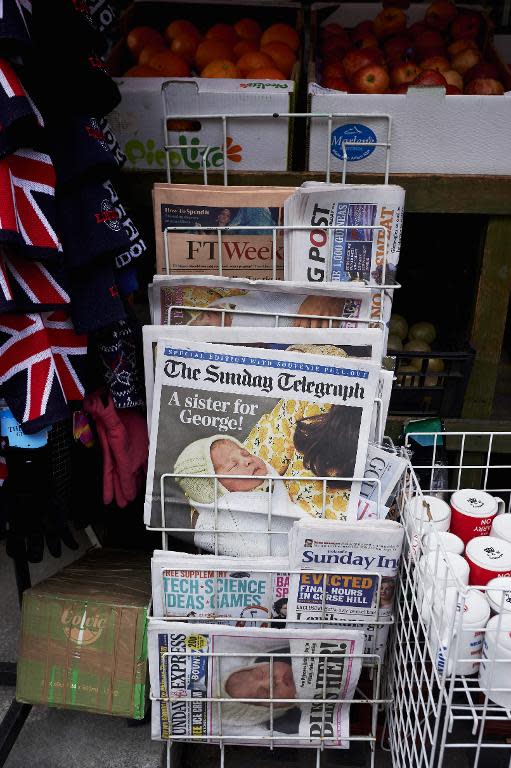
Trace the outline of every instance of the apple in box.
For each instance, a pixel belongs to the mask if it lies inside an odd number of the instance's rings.
[[[390,80],[386,70],[382,65],[373,64],[362,68],[356,71],[352,79],[352,83],[353,89],[357,92],[371,94],[377,93],[381,94],[387,92],[390,84]]]

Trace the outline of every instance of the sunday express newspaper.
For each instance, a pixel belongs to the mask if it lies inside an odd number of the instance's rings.
[[[311,183],[306,182],[286,200],[284,219],[286,225],[299,225],[312,228],[304,231],[290,229],[285,236],[285,278],[291,280],[305,280],[311,282],[331,281],[348,282],[362,280],[380,285],[394,282],[400,249],[405,193],[401,187],[390,185],[366,185]],[[342,229],[324,230],[324,226],[343,227]]]
[[[402,550],[404,530],[400,523],[388,520],[370,521],[359,520],[354,524],[339,525],[330,521],[306,519],[295,523],[289,538],[289,552],[290,568],[305,572],[290,575],[288,613],[288,621],[341,622],[345,626],[364,628],[366,637],[365,652],[383,657],[393,610],[396,581]],[[326,573],[307,572],[322,569]]]
[[[261,542],[278,538],[254,535],[280,523],[282,534],[287,533],[291,522],[307,514],[335,519],[356,519],[360,483],[335,478],[363,477],[379,367],[370,361],[274,350],[190,342],[177,340],[158,342],[145,509],[146,524],[158,525],[162,522],[161,481],[165,472],[175,476],[163,480],[165,502],[173,514],[180,509],[195,531],[195,543],[208,551],[226,555],[287,554],[287,541],[281,541],[282,548],[261,549]],[[224,527],[227,533],[221,549],[214,531]],[[317,477],[328,477],[326,484]]]
[[[216,625],[150,620],[148,632],[149,666],[152,694],[160,699],[152,704],[152,735],[154,739],[203,738],[205,742],[216,743],[221,735],[224,743],[257,744],[276,736],[279,746],[309,746],[319,744],[335,748],[349,748],[349,700],[353,698],[360,673],[363,632],[343,629],[315,631],[312,627],[301,630],[223,627]],[[226,699],[220,705],[217,699]]]
[[[152,560],[153,613],[155,617],[181,617],[191,619],[211,619],[219,617],[233,619],[224,623],[242,627],[266,627],[275,619],[284,619],[287,608],[289,573],[289,563],[287,558],[228,558],[210,555],[191,555],[179,552],[155,550]]]
[[[218,228],[230,227],[222,231],[221,262],[223,275],[259,278],[282,278],[284,259],[282,231],[276,231],[275,248],[273,244],[273,227],[282,224],[284,200],[293,192],[291,188],[267,187],[226,187],[195,185],[155,184],[153,190],[157,272],[161,274],[165,273],[198,274],[219,274],[219,243]],[[168,246],[168,264],[165,256],[164,237]],[[181,227],[180,231],[172,230],[165,233],[166,227]]]
[[[180,277],[161,275],[156,275],[149,289],[149,295],[153,324],[194,325],[211,325],[275,327],[277,314],[279,326],[305,326],[307,316],[318,315],[327,319],[331,317],[342,317],[341,326],[363,328],[372,323],[376,325],[381,321],[387,323],[389,318],[381,308],[381,291],[367,287],[361,283],[351,283],[340,285],[312,285],[306,282],[262,281],[237,278],[226,279],[212,276]],[[318,325],[309,320],[309,326]],[[224,313],[219,310],[231,310]]]

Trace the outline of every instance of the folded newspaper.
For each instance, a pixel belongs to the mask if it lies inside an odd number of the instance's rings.
[[[289,539],[289,553],[290,569],[306,571],[321,569],[328,573],[294,573],[290,575],[287,614],[288,622],[326,622],[330,627],[332,621],[342,622],[344,626],[353,626],[365,630],[365,652],[375,654],[383,659],[387,637],[392,620],[395,589],[403,542],[404,528],[400,523],[389,520],[371,521],[360,520],[353,524],[307,518],[294,523]]]
[[[186,276],[154,275],[154,281],[149,287],[149,298],[153,324],[192,325],[223,325],[236,327],[275,326],[283,326],[320,327],[319,323],[312,320],[309,316],[319,316],[326,321],[320,324],[326,328],[330,317],[345,317],[339,324],[344,327],[366,328],[368,324],[388,323],[390,315],[390,303],[381,308],[381,291],[355,282],[341,285],[329,284],[312,285],[306,282],[290,282],[278,280],[249,280],[241,278],[222,278],[211,276]]]
[[[257,626],[262,627],[269,626],[273,620],[286,619],[289,573],[289,558],[272,558],[256,557],[230,558],[211,555],[194,555],[178,552],[156,550],[151,561],[152,572],[153,612],[154,617],[164,617],[211,620],[220,617],[229,620],[223,623],[243,627]]]
[[[286,555],[287,547],[286,535],[293,521],[307,515],[339,519],[356,519],[361,482],[349,478],[363,478],[379,367],[368,360],[306,354],[297,352],[190,342],[177,338],[158,342],[144,520],[149,525],[166,525],[174,529],[195,529],[195,544],[205,550],[226,555]]]
[[[392,283],[395,278],[400,249],[405,193],[403,188],[391,185],[362,185],[306,182],[287,199],[284,205],[284,221],[285,225],[312,227],[306,230],[290,229],[285,234],[285,279],[313,282],[332,281],[346,282],[362,280],[380,285]],[[321,227],[342,227],[328,231]]]
[[[274,241],[272,228],[282,224],[284,200],[293,192],[292,188],[270,187],[228,187],[195,185],[156,184],[153,189],[157,273],[210,274],[258,278],[281,278],[283,274],[284,255],[282,230],[276,232]],[[219,251],[219,228],[221,228],[221,250]]]
[[[312,627],[298,630],[225,627],[209,624],[188,624],[181,622],[150,620],[148,631],[149,668],[153,700],[152,711],[152,739],[203,740],[208,743],[227,743],[254,745],[273,739],[277,746],[309,747],[315,745],[339,748],[349,748],[349,706],[354,696],[361,669],[363,633],[342,628],[317,631]]]

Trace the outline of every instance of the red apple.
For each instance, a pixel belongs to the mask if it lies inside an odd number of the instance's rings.
[[[461,88],[460,88],[455,85],[448,83],[446,87],[446,95],[462,95],[463,92]]]
[[[482,25],[482,18],[481,14],[475,11],[469,11],[468,10],[460,13],[453,21],[450,28],[451,37],[455,40],[462,39],[466,39],[475,40],[480,32]]]
[[[456,17],[458,13],[456,5],[448,0],[436,0],[426,9],[425,20],[428,27],[441,31],[445,31]]]
[[[451,61],[451,68],[463,75],[478,64],[481,60],[481,55],[478,51],[471,49],[466,49],[452,58]]]
[[[412,63],[403,63],[398,66],[390,70],[390,75],[392,86],[399,86],[399,85],[412,83],[416,79],[420,73],[419,67]]]
[[[373,21],[373,29],[374,33],[378,39],[383,39],[402,32],[406,29],[407,21],[406,15],[402,9],[394,7],[389,7],[382,10]]]
[[[388,90],[390,83],[388,74],[384,67],[380,65],[372,64],[357,70],[352,79],[353,90],[358,93],[375,94],[380,94],[384,93]]]
[[[393,93],[396,94],[405,94],[408,92],[409,84],[407,83],[403,83],[397,87],[393,89]]]
[[[454,86],[461,91],[463,90],[463,79],[461,75],[455,70],[449,69],[449,70],[441,72],[446,81],[448,85]]]
[[[501,82],[495,79],[489,78],[479,78],[471,81],[465,88],[465,94],[476,95],[503,95],[505,91]]]
[[[358,70],[371,65],[383,65],[383,55],[379,49],[372,48],[360,49],[354,49],[346,53],[342,61],[346,76],[350,80]]]
[[[349,92],[350,88],[347,80],[339,77],[330,76],[323,78],[322,83],[321,83],[323,87],[331,89],[340,91]]]
[[[411,25],[408,31],[411,35],[414,40],[418,37],[429,28],[427,26],[424,22],[416,22]]]
[[[414,51],[414,47],[413,40],[410,35],[402,34],[388,38],[384,43],[384,48],[387,58],[390,60],[402,59],[403,61],[412,58]]]
[[[413,83],[413,87],[446,87],[447,85],[446,81],[442,74],[434,70],[423,70],[418,76]]]
[[[326,38],[337,35],[342,35],[346,33],[344,29],[340,24],[332,22],[325,25],[321,28],[321,34],[322,38]]]
[[[342,58],[347,51],[351,49],[351,42],[346,40],[342,37],[336,35],[330,37],[325,40],[321,48],[322,57],[325,59]]]
[[[478,46],[474,41],[470,40],[457,40],[450,44],[447,49],[448,54],[453,57],[465,50],[468,49],[478,50]]]
[[[345,78],[345,73],[344,68],[341,61],[334,62],[328,63],[323,67],[322,71],[322,75],[323,79],[328,77]]]
[[[352,31],[352,33],[370,34],[374,34],[373,27],[373,20],[365,20],[360,22],[356,25]]]
[[[379,43],[375,35],[367,33],[354,32],[351,36],[351,40],[352,44],[355,48],[362,49],[360,48],[378,47]]]
[[[433,49],[443,49],[444,45],[444,39],[441,34],[436,30],[428,29],[415,38],[415,46],[418,53],[423,56],[428,54]]]
[[[422,60],[420,63],[421,68],[425,70],[435,70],[439,72],[443,72],[450,69],[450,62],[445,56],[435,55],[433,56],[429,56]]]
[[[481,61],[465,73],[464,77],[465,83],[469,83],[471,80],[478,79],[489,79],[500,80],[500,75],[499,68],[493,63]]]

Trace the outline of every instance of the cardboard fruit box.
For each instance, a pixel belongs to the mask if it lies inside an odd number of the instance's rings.
[[[329,144],[332,171],[343,171],[343,141],[360,141],[365,145],[346,148],[348,173],[383,173],[385,168],[385,149],[373,144],[390,140],[390,173],[497,175],[511,175],[511,76],[490,42],[485,41],[485,54],[500,66],[506,93],[502,96],[456,95],[447,97],[443,88],[412,88],[405,94],[351,94],[322,88],[317,82],[320,27],[335,21],[349,30],[362,21],[375,18],[381,9],[381,3],[349,3],[337,4],[317,3],[312,6],[311,41],[308,80],[309,107],[311,112],[343,115],[334,118],[330,135],[326,118],[310,118],[308,168],[317,171],[325,170],[325,156]],[[410,5],[406,12],[410,24],[423,19],[427,4]]]
[[[168,24],[175,19],[189,19],[204,31],[217,22],[233,23],[244,17],[255,18],[264,28],[278,22],[288,23],[298,30],[302,30],[301,9],[291,2],[261,4],[253,0],[239,4],[216,0],[179,2],[168,0],[140,0],[131,5],[123,16],[122,37],[114,47],[107,63],[110,72],[118,84],[122,95],[122,102],[109,116],[109,120],[128,159],[126,169],[164,169],[166,165],[164,146],[162,84],[171,80],[165,91],[165,110],[168,117],[169,132],[169,144],[177,146],[170,153],[171,169],[201,171],[203,151],[207,145],[207,168],[213,170],[223,170],[223,128],[221,119],[199,119],[205,115],[242,115],[284,113],[293,112],[295,91],[298,80],[300,54],[291,80],[251,80],[203,78],[123,77],[123,73],[134,64],[126,45],[126,35],[136,26],[151,26],[163,33]],[[227,168],[239,171],[272,170],[288,170],[291,151],[291,124],[288,118],[245,118],[227,120]],[[195,119],[173,121],[171,115]]]
[[[147,665],[147,617],[151,596],[150,558],[135,553],[100,549],[93,550],[52,577],[26,591],[23,596],[22,617],[18,656],[16,697],[18,701],[134,718],[143,720],[148,696]]]

